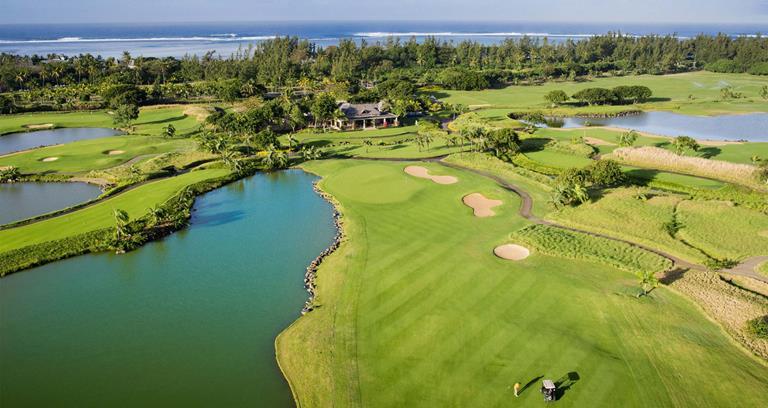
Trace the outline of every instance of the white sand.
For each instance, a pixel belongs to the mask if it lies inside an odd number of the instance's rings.
[[[51,162],[56,161],[60,158],[58,157],[48,157],[43,159],[42,158],[42,162]]]
[[[425,167],[419,166],[408,166],[403,170],[409,175],[420,178],[429,179],[438,184],[453,184],[458,182],[458,178],[451,176],[439,176],[429,175],[429,171]]]
[[[515,244],[507,244],[496,247],[494,250],[494,254],[502,259],[518,261],[526,258],[530,255],[530,251],[526,248]]]
[[[112,150],[107,153],[109,155],[119,155],[125,153],[125,151],[123,150]]]
[[[32,124],[26,125],[24,126],[28,129],[33,129],[37,130],[38,129],[49,129],[54,127],[54,124],[50,123],[45,123],[47,124]]]
[[[503,204],[501,200],[488,199],[483,195],[479,193],[474,193],[464,196],[462,200],[464,204],[473,209],[475,217],[489,217],[495,215],[495,213],[492,209]]]
[[[600,139],[591,137],[585,137],[584,139],[586,143],[591,145],[598,146],[614,146],[617,144]]]

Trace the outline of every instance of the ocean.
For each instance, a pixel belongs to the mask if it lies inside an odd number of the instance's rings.
[[[729,24],[661,24],[503,22],[372,21],[324,22],[263,22],[88,24],[20,24],[0,25],[0,52],[30,55],[47,55],[52,53],[70,55],[89,53],[106,57],[119,56],[126,50],[135,56],[166,56],[201,55],[211,51],[222,56],[229,56],[238,49],[277,36],[295,36],[311,40],[320,46],[335,45],[341,38],[372,43],[385,41],[389,37],[400,37],[403,41],[413,37],[420,41],[430,35],[441,40],[457,42],[471,40],[486,44],[500,42],[507,38],[519,38],[525,35],[537,38],[547,38],[553,42],[582,39],[612,31],[633,35],[672,34],[682,38],[703,34],[724,33],[731,36],[754,35],[768,31],[768,27],[752,24],[737,25]]]

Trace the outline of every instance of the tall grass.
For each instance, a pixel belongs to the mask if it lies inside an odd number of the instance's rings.
[[[672,268],[672,262],[658,255],[624,243],[577,232],[570,231],[544,225],[532,225],[513,233],[513,238],[530,246],[547,255],[578,259],[602,263],[633,273],[644,272],[659,272]]]
[[[607,157],[626,164],[680,173],[726,181],[754,188],[767,189],[766,185],[758,180],[756,167],[751,165],[733,163],[695,157],[680,156],[665,149],[647,146],[633,148],[629,147],[616,149]]]

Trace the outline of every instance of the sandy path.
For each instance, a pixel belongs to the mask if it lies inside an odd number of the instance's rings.
[[[428,179],[438,184],[453,184],[458,182],[458,178],[451,176],[437,176],[429,174],[429,170],[424,167],[420,166],[408,166],[403,170],[409,175],[420,178]]]
[[[474,193],[464,196],[462,200],[464,204],[473,209],[474,215],[477,217],[489,217],[495,215],[495,213],[492,209],[503,204],[501,200],[488,199],[483,194],[477,193]]]
[[[519,245],[513,244],[506,244],[498,246],[494,250],[494,254],[500,258],[508,260],[512,260],[517,261],[522,260],[526,258],[530,255],[530,251],[526,248]]]

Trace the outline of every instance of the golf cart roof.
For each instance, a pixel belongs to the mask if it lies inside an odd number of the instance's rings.
[[[554,384],[551,380],[543,380],[543,384],[544,388],[549,389],[554,389],[556,388]]]

